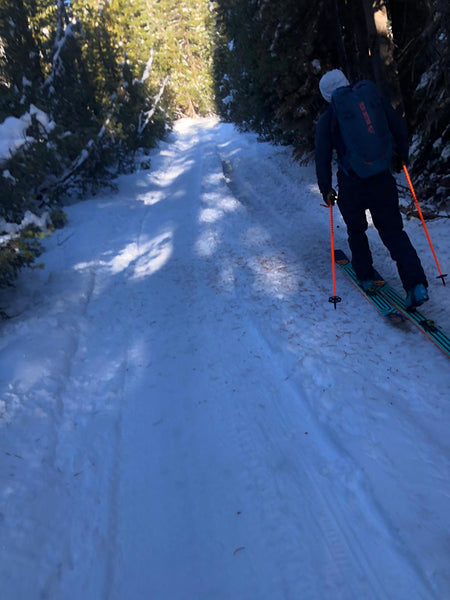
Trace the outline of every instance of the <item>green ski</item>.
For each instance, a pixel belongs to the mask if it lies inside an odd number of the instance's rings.
[[[397,291],[384,281],[382,277],[377,274],[377,280],[375,280],[375,293],[371,294],[366,293],[361,287],[351,264],[344,252],[340,250],[335,250],[335,259],[336,263],[358,289],[378,310],[382,315],[386,317],[392,322],[399,323],[408,321],[412,323],[419,329],[450,358],[450,338],[442,329],[416,309],[412,309],[408,310],[404,300]]]

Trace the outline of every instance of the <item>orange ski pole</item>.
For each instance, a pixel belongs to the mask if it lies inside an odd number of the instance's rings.
[[[336,309],[337,303],[341,302],[341,298],[336,295],[336,289],[335,266],[335,261],[334,240],[334,236],[333,213],[333,205],[331,204],[329,205],[330,217],[330,224],[331,250],[332,272],[333,294],[334,295],[329,298],[329,302],[334,304],[334,308]]]
[[[448,274],[443,274],[440,267],[429,233],[421,210],[416,195],[409,173],[405,164],[403,164],[403,169],[412,195],[420,218],[426,235],[438,269],[440,275],[436,276],[442,280],[443,285],[446,285],[445,278]]]

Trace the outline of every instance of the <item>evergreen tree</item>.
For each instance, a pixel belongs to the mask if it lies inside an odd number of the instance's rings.
[[[31,0],[0,0],[0,32],[1,48],[0,59],[2,78],[0,89],[0,118],[13,114],[18,117],[23,111],[23,107],[29,105],[30,102],[36,102],[39,89],[44,77],[40,61],[40,51],[39,42],[31,25],[32,20],[36,18],[38,7],[38,2]]]
[[[266,0],[251,1],[218,0],[218,22],[223,41],[218,50],[216,77],[217,92],[221,103],[221,112],[223,116],[237,122],[243,127],[250,127],[269,138],[283,140],[305,149],[310,149],[313,137],[313,125],[320,103],[317,90],[318,76],[322,69],[330,64],[332,52],[330,48],[329,37],[334,15],[330,13],[327,2],[312,3],[305,0],[283,0],[277,3]]]
[[[53,44],[49,56],[49,73],[42,87],[46,102],[46,106],[55,120],[63,127],[73,131],[83,129],[89,129],[94,126],[93,116],[99,111],[92,83],[87,70],[86,62],[83,57],[80,45],[81,41],[81,23],[74,18],[69,19],[64,0],[57,0],[57,10],[53,13],[54,25]]]
[[[172,1],[128,0],[0,0],[0,122],[10,114],[30,119],[26,142],[10,159],[3,161],[0,173],[0,217],[20,223],[27,209],[39,213],[50,208],[71,194],[83,195],[101,185],[110,185],[115,173],[132,170],[136,149],[152,147],[170,125],[172,116],[179,114],[207,114],[212,108],[211,77],[212,47],[210,32],[214,22],[208,1],[181,0],[178,4]],[[10,282],[19,267],[31,261],[30,244],[14,245],[0,249],[0,282]],[[45,112],[40,114],[31,104]]]
[[[450,4],[445,0],[426,0],[411,6],[399,0],[391,0],[388,5],[396,47],[396,57],[407,117],[411,130],[414,135],[411,171],[417,181],[416,190],[423,201],[429,198],[432,205],[448,211],[450,194],[450,128],[449,124],[450,106],[450,97],[448,93],[450,85]]]
[[[157,2],[151,2],[150,12],[154,21],[158,26],[155,32],[155,64],[158,72],[165,75],[170,72],[170,90],[173,96],[177,114],[190,116],[210,114],[214,109],[212,78],[213,41],[212,32],[215,23],[211,3],[207,0],[180,0],[176,3],[172,0],[161,0]]]
[[[449,75],[450,5],[444,0],[429,0],[419,3],[408,3],[403,0],[387,0],[376,2],[369,0],[319,0],[313,3],[305,0],[216,0],[217,19],[220,42],[216,47],[215,62],[215,85],[221,115],[244,128],[251,128],[267,138],[293,143],[299,157],[313,150],[315,122],[324,105],[317,88],[320,76],[331,68],[342,68],[352,82],[366,77],[376,81],[381,91],[391,99],[393,106],[402,108],[403,98],[410,129],[416,133],[412,169],[417,178],[423,173],[421,190],[427,196],[443,202],[449,191],[450,129],[448,125],[450,102],[448,93]]]

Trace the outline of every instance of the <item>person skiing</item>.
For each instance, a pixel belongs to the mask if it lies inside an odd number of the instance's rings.
[[[419,306],[428,300],[427,280],[418,255],[403,227],[396,182],[390,171],[390,147],[392,138],[399,156],[403,163],[407,164],[409,147],[405,121],[377,91],[373,83],[365,81],[352,87],[342,71],[335,69],[324,74],[319,83],[320,92],[329,105],[318,121],[315,140],[316,172],[319,189],[327,206],[332,205],[336,202],[346,225],[353,266],[362,287],[369,293],[375,292],[372,256],[366,233],[367,227],[366,208],[370,211],[373,223],[396,265],[406,294],[406,303],[409,309]],[[337,151],[337,165],[338,195],[332,185],[332,164],[333,150]],[[352,110],[360,111],[362,129],[358,131]],[[387,135],[383,137],[382,128],[386,129]],[[355,103],[356,109],[352,108],[351,102]],[[357,98],[356,104],[351,93]]]

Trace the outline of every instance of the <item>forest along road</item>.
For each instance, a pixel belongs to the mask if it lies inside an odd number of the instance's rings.
[[[12,319],[2,324],[0,382],[0,578],[3,600],[142,600],[439,600],[450,597],[449,542],[449,360],[422,335],[406,325],[396,327],[384,321],[343,277],[337,281],[343,301],[335,311],[327,299],[331,294],[328,213],[322,208],[312,166],[302,167],[292,162],[289,149],[271,146],[215,120],[180,120],[169,138],[151,156],[152,169],[120,177],[117,190],[68,207],[68,226],[45,241],[44,269],[25,271],[7,298]],[[378,269],[399,289],[394,267],[371,227],[369,233]],[[449,330],[445,291],[435,285],[427,311]],[[410,222],[407,229],[429,270],[433,267],[418,223]],[[438,221],[429,224],[437,243],[449,246],[444,224]],[[336,244],[346,250],[345,230],[336,211]]]

